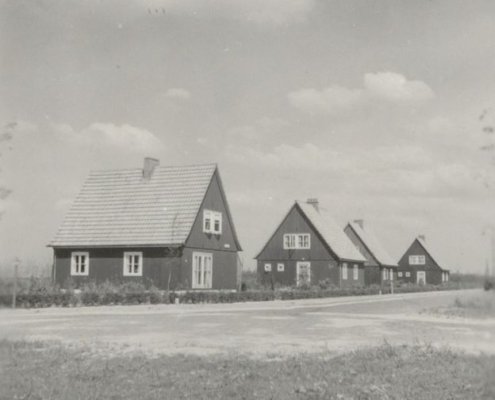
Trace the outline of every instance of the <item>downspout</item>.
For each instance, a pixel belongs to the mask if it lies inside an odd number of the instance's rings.
[[[52,283],[56,284],[56,260],[55,249],[53,249],[53,255],[52,272]]]

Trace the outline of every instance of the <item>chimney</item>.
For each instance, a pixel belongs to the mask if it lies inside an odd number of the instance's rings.
[[[150,179],[152,175],[154,170],[159,164],[159,160],[154,158],[147,157],[144,159],[143,174],[143,178],[146,179]]]
[[[306,202],[308,204],[314,207],[317,212],[319,212],[319,202],[317,198],[308,198]]]
[[[423,241],[426,241],[426,238],[424,234],[420,234],[419,236],[418,234],[418,238]]]
[[[364,220],[362,219],[357,219],[353,221],[353,222],[357,224],[362,228],[360,229],[364,229]]]

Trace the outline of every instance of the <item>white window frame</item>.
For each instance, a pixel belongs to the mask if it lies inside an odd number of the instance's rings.
[[[277,263],[277,271],[280,272],[284,272],[285,270],[285,264],[283,263]]]
[[[410,255],[409,258],[409,265],[425,265],[426,263],[426,259],[425,255]]]
[[[348,278],[348,267],[347,263],[343,263],[342,266],[342,278],[343,280],[347,280]]]
[[[388,280],[388,270],[387,268],[383,268],[382,271],[382,280]]]
[[[300,267],[303,265],[307,265],[308,277],[308,282],[304,282],[305,283],[311,284],[311,262],[307,261],[298,261],[296,264],[296,282],[297,286],[300,286],[303,282],[301,282],[300,279]]]
[[[77,252],[72,252],[71,255],[71,276],[88,276],[89,274],[89,262],[90,264],[89,256],[89,252],[85,252],[79,251]],[[85,258],[84,268],[84,272],[80,272],[81,266],[81,257]]]
[[[399,278],[403,277],[403,272],[399,271],[398,272],[398,276]]]
[[[222,234],[222,214],[221,212],[205,209],[203,211],[203,233]],[[218,223],[218,229],[214,226]],[[208,221],[209,227],[206,226]]]
[[[283,250],[300,249],[311,249],[311,237],[309,233],[287,233],[283,235]]]
[[[270,272],[272,271],[272,267],[271,263],[265,263],[264,266],[264,271],[266,272]]]
[[[143,253],[141,252],[124,252],[123,261],[123,276],[127,276],[136,277],[142,276],[143,272]],[[138,261],[137,265],[138,267],[137,271],[130,270],[130,257],[138,257]],[[135,262],[134,259],[133,262]]]
[[[410,271],[406,271],[405,273],[405,277],[411,277],[411,272]]]
[[[212,289],[213,262],[213,253],[197,252],[193,252],[192,257],[192,289]]]
[[[392,267],[389,271],[389,277],[390,281],[394,281],[394,277],[393,270]]]
[[[449,280],[449,273],[447,272],[445,272],[445,282],[448,282]]]
[[[354,264],[353,267],[353,278],[354,280],[358,280],[359,276],[359,268],[357,264]]]

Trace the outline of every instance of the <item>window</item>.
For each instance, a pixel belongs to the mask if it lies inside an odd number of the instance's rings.
[[[89,252],[71,252],[71,276],[88,276],[89,272]]]
[[[402,272],[398,272],[398,277],[402,277],[403,275],[403,273]]]
[[[142,260],[143,262],[142,252],[124,252],[123,275],[126,276],[142,276]]]
[[[384,268],[383,267],[382,274],[382,278],[383,280],[387,280],[388,278],[388,269]]]
[[[265,272],[268,272],[272,271],[272,267],[270,263],[266,263],[265,262],[264,267]]]
[[[348,278],[348,276],[347,263],[343,263],[342,268],[342,278],[343,280],[347,280]]]
[[[449,273],[447,272],[445,272],[445,282],[448,282],[449,280]]]
[[[394,280],[393,269],[390,269],[389,273],[390,281],[393,281]]]
[[[358,266],[357,264],[354,264],[353,269],[353,278],[354,280],[358,280],[359,275],[359,271]]]
[[[220,234],[222,233],[222,213],[215,211],[205,209],[203,213],[203,232],[207,233]]]
[[[409,257],[409,264],[412,265],[425,265],[425,256],[423,255],[412,255],[410,256]]]
[[[310,249],[310,234],[295,234],[289,233],[291,234],[284,234],[283,241],[283,249]]]
[[[284,263],[278,263],[277,266],[277,271],[279,272],[283,272],[285,270],[285,266]]]
[[[411,273],[409,272],[405,272],[405,277],[411,277]]]
[[[192,289],[212,289],[212,254],[210,253],[193,252]]]

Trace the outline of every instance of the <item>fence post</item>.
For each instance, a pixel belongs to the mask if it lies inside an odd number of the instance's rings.
[[[14,266],[14,276],[13,291],[12,304],[12,308],[15,309],[16,307],[17,286],[18,274],[18,262],[16,259]]]

